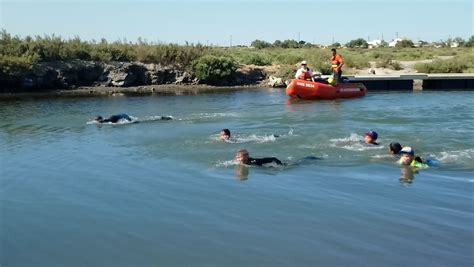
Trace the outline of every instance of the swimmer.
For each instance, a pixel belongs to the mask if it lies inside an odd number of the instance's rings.
[[[378,137],[378,136],[377,132],[373,131],[368,131],[370,132],[365,133],[364,137],[364,141],[366,144],[379,145],[376,141]]]
[[[389,148],[389,152],[390,154],[395,156],[400,155],[400,151],[402,150],[402,146],[398,143],[390,143]],[[423,161],[420,156],[416,156],[415,155],[414,160],[420,163],[423,163]]]
[[[258,158],[253,158],[249,157],[249,153],[246,149],[242,149],[238,151],[237,152],[235,156],[235,161],[241,164],[248,165],[263,166],[261,165],[273,163],[277,165],[283,165],[283,163],[278,159],[274,157]]]
[[[390,143],[389,148],[389,153],[392,155],[398,155],[401,150],[402,150],[402,146],[398,143]]]
[[[124,120],[128,122],[138,123],[140,121],[135,119],[124,113],[123,113],[121,114],[114,115],[106,119],[105,120],[102,116],[98,116],[95,118],[95,122],[100,123],[117,123],[121,120]],[[172,117],[170,116],[159,116],[160,118],[160,120],[172,120]]]
[[[229,129],[222,129],[220,133],[220,140],[225,141],[226,141],[230,140],[231,134]]]
[[[417,168],[427,168],[430,166],[426,163],[423,163],[421,159],[421,158],[415,156],[415,154],[414,150],[410,147],[403,147],[400,151],[399,153],[401,156],[399,161],[397,162],[401,165],[405,166],[409,166]]]
[[[97,116],[94,120],[98,123],[116,123],[121,120],[125,120],[131,123],[132,119],[129,115],[122,113],[123,114],[114,115],[106,119],[105,119],[101,116]]]

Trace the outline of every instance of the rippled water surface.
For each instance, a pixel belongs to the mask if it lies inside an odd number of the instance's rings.
[[[237,92],[191,96],[31,99],[0,101],[0,266],[9,266],[471,266],[474,262],[473,198],[474,172],[474,94],[470,92],[372,93],[360,99],[313,102],[290,102],[282,90],[249,90]],[[395,141],[412,146],[422,158],[437,160],[438,166],[418,171],[400,168],[387,152],[388,143]],[[245,147],[252,157],[276,156],[289,165],[276,168],[241,167],[232,162],[235,152]],[[98,114],[106,116],[125,112],[143,122],[118,125],[87,124]],[[378,131],[380,146],[365,146],[358,141],[367,130]],[[219,142],[218,134],[221,128],[229,128],[234,136],[231,142]],[[172,121],[155,120],[162,115],[174,116]],[[317,161],[301,161],[306,156],[319,157]]]

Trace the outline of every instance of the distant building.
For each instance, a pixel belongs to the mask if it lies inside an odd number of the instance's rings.
[[[461,45],[457,42],[451,42],[450,45],[451,48],[456,48],[460,46]]]
[[[370,49],[378,47],[382,44],[383,41],[381,40],[374,40],[367,42],[368,44],[368,48]]]
[[[387,46],[391,47],[395,47],[397,43],[402,41],[404,39],[398,38],[397,38],[393,40],[389,43],[389,45]]]

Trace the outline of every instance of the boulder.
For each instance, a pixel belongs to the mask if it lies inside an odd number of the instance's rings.
[[[272,87],[285,87],[286,85],[282,78],[279,78],[274,76],[270,76],[268,80],[268,85]]]

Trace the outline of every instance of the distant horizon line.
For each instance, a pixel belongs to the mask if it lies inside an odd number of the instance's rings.
[[[7,30],[2,28],[1,31],[11,35],[13,37],[18,37],[22,39],[29,37],[33,38],[40,37],[42,38],[47,37],[57,37],[66,40],[72,40],[78,38],[82,41],[89,42],[100,42],[105,39],[109,43],[114,43],[119,42],[126,43],[139,44],[140,42],[148,44],[174,44],[178,45],[183,44],[214,46],[228,47],[235,46],[246,46],[250,47],[252,42],[258,40],[272,44],[276,41],[294,40],[298,42],[303,41],[307,44],[328,46],[338,42],[342,45],[346,44],[353,40],[362,39],[368,42],[380,40],[388,42],[397,39],[407,39],[414,42],[425,41],[429,43],[441,42],[445,42],[451,39],[462,38],[465,42],[474,35],[469,36],[466,38],[459,36],[449,37],[445,39],[441,38],[437,40],[431,40],[420,38],[411,38],[407,36],[398,36],[390,39],[380,38],[370,39],[368,38],[358,37],[345,42],[343,41],[338,41],[337,38],[333,38],[334,42],[322,43],[307,41],[303,39],[299,40],[294,38],[281,39],[277,39],[270,41],[263,39],[254,39],[247,44],[239,43],[235,43],[235,35],[228,35],[229,40],[229,44],[222,44],[212,43],[208,41],[191,41],[185,40],[181,42],[154,40],[150,40],[149,38],[137,37],[136,40],[129,40],[125,37],[118,38],[114,40],[111,40],[104,37],[97,38],[84,38],[78,35],[70,36],[64,36],[60,34],[59,35],[54,33],[50,34],[46,33],[32,35],[28,34],[24,35],[11,33]]]

